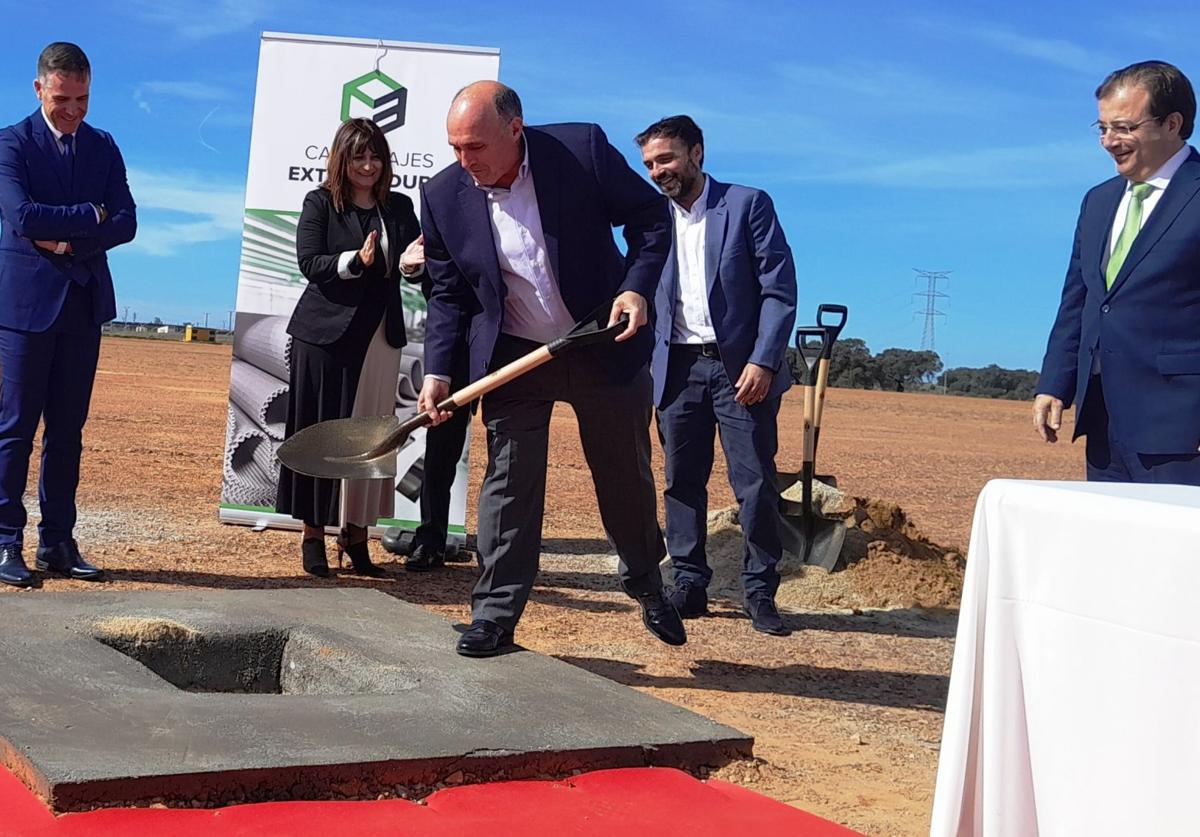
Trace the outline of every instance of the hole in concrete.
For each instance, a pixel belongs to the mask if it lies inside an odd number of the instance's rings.
[[[292,695],[319,694],[393,694],[415,688],[419,681],[418,673],[403,666],[381,663],[340,648],[298,629],[268,627],[252,630],[200,630],[168,619],[126,617],[105,620],[93,626],[93,638],[137,662],[175,687],[188,692]]]

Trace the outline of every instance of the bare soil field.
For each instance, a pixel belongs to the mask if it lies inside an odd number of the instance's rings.
[[[712,617],[688,623],[690,642],[677,650],[654,641],[642,628],[635,605],[619,591],[572,416],[569,408],[555,412],[541,576],[516,641],[754,735],[756,760],[725,767],[718,776],[872,835],[927,834],[957,609],[953,585],[917,590],[927,580],[902,554],[882,553],[839,575],[855,579],[862,603],[873,589],[889,589],[887,611],[849,604],[842,596],[803,595],[786,617],[795,634],[785,639],[753,633],[736,600],[718,602]],[[56,592],[121,588],[371,586],[455,620],[468,620],[475,565],[462,562],[431,574],[408,575],[376,544],[371,548],[390,573],[383,581],[364,581],[345,574],[318,581],[300,572],[298,534],[221,525],[217,520],[230,350],[221,346],[105,338],[85,440],[78,535],[84,553],[108,570],[106,586],[49,578],[37,591],[0,590],[2,595],[52,595]],[[1082,447],[1044,445],[1034,435],[1028,404],[926,395],[830,390],[817,470],[836,475],[847,493],[900,506],[913,526],[941,548],[965,555],[976,495],[991,478],[1083,479]],[[801,433],[799,390],[786,394],[780,417],[780,470],[799,470]],[[733,503],[719,454],[710,489],[712,510]],[[473,507],[484,464],[480,454],[472,459],[468,530],[474,531]],[[26,544],[36,544],[36,451]]]

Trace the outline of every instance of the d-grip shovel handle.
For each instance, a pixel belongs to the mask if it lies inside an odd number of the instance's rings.
[[[816,406],[815,391],[817,385],[819,361],[824,351],[827,340],[827,331],[822,327],[801,327],[796,330],[795,345],[804,368],[803,382],[803,453],[802,480],[806,487],[806,498],[802,501],[807,508],[811,505],[811,471],[815,453],[814,431]],[[805,346],[809,339],[815,339],[820,341],[819,345],[812,348]]]
[[[803,366],[803,375],[800,383],[806,387],[815,387],[817,382],[817,372],[820,359],[824,354],[828,338],[826,328],[819,327],[803,327],[797,328],[795,336],[795,347]],[[811,339],[820,340],[820,345],[816,347],[809,347],[805,344]]]
[[[817,322],[820,327],[824,328],[827,334],[827,338],[821,356],[828,360],[831,355],[833,347],[845,325],[849,309],[845,305],[835,304],[822,304],[818,306],[817,317]],[[841,318],[835,323],[825,321],[825,314],[837,315]]]

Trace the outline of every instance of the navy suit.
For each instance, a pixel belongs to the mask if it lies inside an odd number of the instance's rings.
[[[651,330],[643,327],[627,342],[578,350],[533,371],[483,397],[482,415],[487,430],[489,463],[479,501],[479,552],[483,570],[473,596],[473,616],[512,630],[524,608],[537,571],[544,501],[549,422],[555,400],[574,406],[584,451],[593,475],[602,519],[621,559],[621,580],[627,591],[636,595],[661,589],[657,565],[663,553],[649,451]],[[595,124],[564,124],[525,128],[524,134],[548,259],[566,307],[578,321],[606,300],[631,289],[651,301],[669,246],[669,223],[664,202],[630,167]],[[463,363],[471,381],[535,348],[536,344],[503,333],[506,287],[499,266],[486,194],[457,163],[439,173],[422,187],[422,226],[431,287],[425,347],[425,372],[450,375]],[[622,226],[628,252],[622,257],[611,235],[614,226]]]
[[[775,566],[781,555],[774,459],[777,446],[776,419],[782,394],[790,385],[785,356],[796,308],[796,275],[791,253],[769,196],[760,190],[719,182],[709,177],[706,204],[704,238],[706,305],[716,337],[716,356],[693,345],[672,344],[679,287],[678,257],[673,248],[657,291],[655,305],[657,317],[652,368],[659,433],[664,448],[666,479],[664,495],[668,546],[677,585],[707,585],[712,573],[704,557],[707,526],[707,485],[713,462],[714,431],[718,426],[745,540],[743,580],[747,596],[774,595],[779,581]],[[735,402],[735,383],[748,362],[775,372],[765,400],[747,407]]]
[[[39,492],[42,518],[38,528],[42,544],[52,546],[73,537],[82,427],[86,419],[99,349],[100,324],[116,316],[113,286],[105,252],[132,239],[136,230],[135,204],[129,192],[123,160],[111,136],[82,122],[75,133],[73,161],[68,166],[40,110],[30,116],[0,132],[0,364],[4,378],[0,386],[0,544],[20,544],[27,515],[22,501],[33,437],[40,417],[45,422]],[[70,241],[71,253],[58,256],[34,246],[33,240]],[[103,205],[109,215],[101,224],[94,207]]]
[[[1119,176],[1090,189],[1083,201],[1059,310],[1050,336],[1037,391],[1060,398],[1066,406],[1076,405],[1075,437],[1088,436],[1089,478],[1200,483],[1200,250],[1200,155],[1192,149],[1140,230],[1110,290],[1106,288],[1104,271],[1109,256],[1111,230],[1127,181]],[[1097,358],[1101,374],[1091,374]]]

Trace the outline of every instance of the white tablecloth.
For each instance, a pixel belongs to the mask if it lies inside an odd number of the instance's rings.
[[[997,480],[989,483],[979,497],[973,527],[938,768],[931,834],[1031,837],[1035,835],[1151,837],[1200,833],[1200,487]]]

